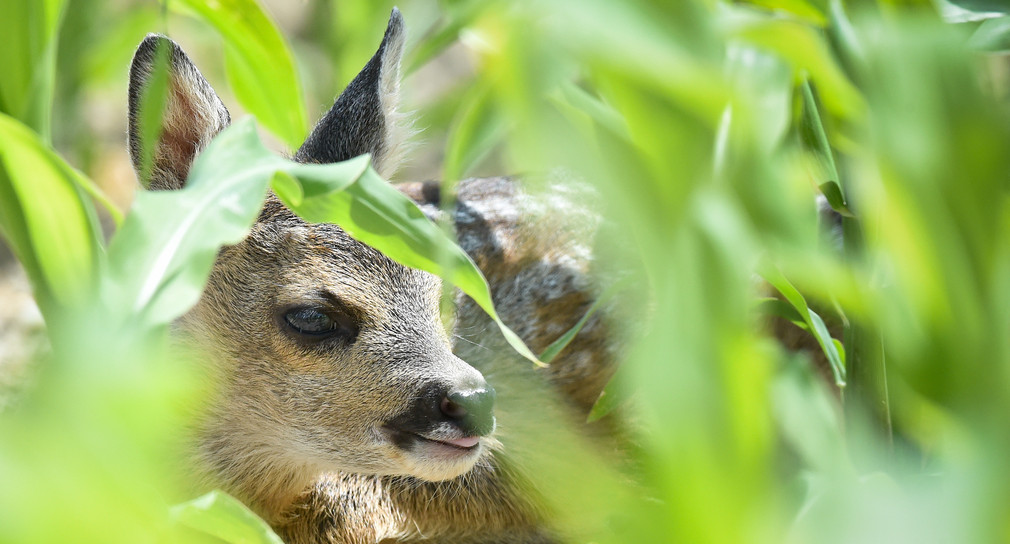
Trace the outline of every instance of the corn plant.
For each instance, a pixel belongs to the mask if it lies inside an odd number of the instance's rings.
[[[599,256],[645,278],[610,290],[641,307],[624,324],[630,340],[622,365],[593,410],[594,421],[619,406],[637,422],[628,467],[579,449],[569,460],[530,459],[528,470],[550,482],[542,491],[558,528],[574,542],[990,542],[1010,539],[1007,404],[1010,381],[1010,142],[1004,52],[1010,45],[1010,6],[998,0],[918,1],[775,0],[674,2],[582,0],[417,0],[400,6],[413,28],[406,68],[418,75],[453,46],[467,49],[474,66],[443,97],[418,105],[417,116],[445,155],[440,171],[447,186],[476,173],[545,172],[560,168],[594,184],[609,205],[601,212],[615,228],[597,246]],[[286,35],[255,0],[197,1],[118,7],[117,24],[102,40],[75,44],[95,55],[81,79],[61,88],[61,54],[100,20],[95,2],[2,0],[0,74],[0,231],[30,278],[53,348],[13,409],[0,415],[0,542],[207,540],[278,542],[267,526],[238,502],[218,492],[195,499],[187,491],[183,460],[187,411],[206,393],[195,369],[168,357],[168,325],[197,301],[217,249],[244,237],[269,187],[308,220],[333,222],[405,264],[443,274],[494,315],[483,279],[462,252],[359,159],[333,165],[298,165],[267,152],[251,121],[238,123],[217,137],[178,194],[141,193],[125,214],[67,156],[79,155],[63,136],[76,132],[52,107],[77,95],[82,80],[113,77],[112,59],[119,59],[125,97],[125,62],[145,32],[188,28],[223,47],[224,70],[233,98],[288,151],[305,137],[313,102],[347,80],[365,58],[392,3],[319,1],[310,5],[311,22]],[[782,346],[768,323],[778,320],[814,349],[794,352]],[[574,334],[573,329],[540,357],[546,365]],[[99,217],[114,225],[107,244]]]

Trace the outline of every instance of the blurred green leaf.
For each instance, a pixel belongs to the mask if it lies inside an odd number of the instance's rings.
[[[556,92],[549,97],[559,107],[580,112],[601,127],[605,128],[609,134],[628,142],[630,137],[626,123],[620,114],[612,107],[599,98],[592,95],[584,89],[571,82],[563,82]]]
[[[848,472],[853,469],[846,454],[846,447],[843,437],[839,406],[826,389],[823,380],[813,372],[813,365],[804,357],[792,354],[785,367],[777,376],[772,385],[772,395],[775,416],[779,421],[785,438],[795,451],[799,453],[807,466],[829,475]]]
[[[1001,17],[985,20],[978,28],[971,37],[968,43],[972,47],[979,50],[995,52],[1004,52],[1010,50],[1010,17]]]
[[[283,544],[282,540],[273,532],[269,525],[238,500],[220,490],[214,490],[198,498],[173,507],[172,516],[178,523],[218,538],[230,544]]]
[[[0,0],[0,42],[3,52],[0,58],[0,111],[21,121],[40,134],[44,142],[50,141],[50,117],[53,97],[58,33],[66,0]]]
[[[214,27],[224,40],[227,75],[233,91],[241,104],[292,150],[297,149],[309,133],[302,90],[289,47],[280,33],[255,0],[219,0],[211,3],[198,0],[174,0],[168,4],[174,7],[182,6]]]
[[[444,51],[457,40],[461,31],[472,23],[485,11],[494,4],[481,0],[467,0],[448,6],[443,16],[422,37],[416,48],[407,57],[405,74],[409,75]]]
[[[0,181],[0,228],[21,261],[25,264],[38,295],[44,302],[54,302],[71,307],[78,306],[87,299],[97,267],[101,236],[90,203],[83,198],[82,187],[94,188],[83,175],[71,168],[21,123],[0,113],[0,161],[3,171]]]
[[[837,182],[829,181],[819,186],[820,191],[825,197],[833,210],[846,217],[856,217],[848,208],[841,190]]]
[[[865,109],[864,99],[842,70],[823,36],[814,29],[798,22],[783,19],[748,17],[739,17],[726,26],[728,35],[768,50],[789,63],[797,74],[808,73],[821,91],[826,106],[833,114],[849,119],[858,119]]]
[[[834,181],[837,185],[841,183],[840,176],[834,158],[813,93],[809,80],[805,79],[801,85],[801,94],[803,107],[800,122],[800,136],[806,148],[811,150],[819,160],[828,176],[828,180],[816,180],[819,186],[828,181]]]
[[[727,73],[737,93],[746,96],[746,99],[737,99],[736,110],[730,113],[739,117],[743,112],[739,110],[746,105],[749,118],[749,128],[756,134],[751,139],[767,153],[778,147],[789,130],[793,89],[793,77],[789,66],[779,58],[763,50],[735,39],[727,46],[726,57],[726,65]]]
[[[618,282],[610,286],[599,295],[584,315],[580,318],[578,322],[544,349],[541,353],[539,359],[544,363],[550,363],[575,337],[581,330],[601,305],[609,302],[614,295],[618,292],[618,288],[621,284],[627,282]]]
[[[614,382],[612,379],[600,394],[597,400],[593,405],[587,417],[586,422],[591,423],[599,420],[605,417],[621,405],[621,400],[616,391],[616,386],[612,385]]]
[[[494,101],[494,96],[486,86],[478,85],[473,87],[464,99],[450,127],[446,145],[446,151],[443,169],[443,179],[452,182],[463,179],[495,146],[501,143],[505,135],[506,123]]]
[[[1010,1],[1004,0],[944,0],[944,1],[969,11],[979,13],[1010,13]]]
[[[765,315],[780,317],[789,321],[801,329],[809,331],[809,327],[801,314],[789,303],[777,298],[762,298],[757,301],[756,306],[759,312]]]
[[[820,26],[824,26],[828,23],[824,13],[820,7],[813,5],[805,0],[748,0],[749,3],[767,8],[773,10],[786,12],[807,22],[813,24]]]

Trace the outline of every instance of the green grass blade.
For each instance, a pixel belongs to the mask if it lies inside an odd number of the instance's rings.
[[[548,364],[570,343],[581,330],[602,304],[609,302],[619,291],[623,287],[629,282],[625,281],[618,281],[610,286],[599,295],[590,307],[577,323],[544,349],[541,353],[539,358],[543,363]]]
[[[797,311],[810,332],[815,338],[829,362],[835,381],[835,385],[841,388],[846,386],[846,373],[844,361],[822,318],[810,309],[803,295],[775,268],[762,273],[762,277],[770,284],[778,290],[790,305]]]

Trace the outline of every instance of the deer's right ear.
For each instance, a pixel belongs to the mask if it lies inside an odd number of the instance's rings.
[[[214,136],[230,124],[230,114],[210,85],[177,44],[166,37],[152,34],[145,38],[136,51],[130,70],[129,105],[129,148],[132,161],[141,183],[152,189],[165,190],[182,188],[194,159],[209,143]],[[162,100],[164,105],[159,117],[157,109]]]

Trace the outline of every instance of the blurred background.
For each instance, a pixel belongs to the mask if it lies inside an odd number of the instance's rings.
[[[637,309],[622,325],[633,340],[594,415],[620,407],[635,417],[629,466],[613,466],[589,452],[554,475],[561,484],[546,494],[558,526],[576,542],[964,542],[1010,542],[1010,217],[1009,6],[1003,0],[704,0],[664,1],[630,0],[406,0],[398,3],[409,28],[401,96],[419,131],[409,159],[393,180],[458,180],[467,176],[546,172],[561,167],[596,186],[614,229],[599,241],[600,260],[639,270],[646,279],[620,295]],[[381,1],[240,0],[143,2],[84,0],[1,0],[0,108],[101,188],[116,209],[127,211],[137,184],[125,149],[127,72],[135,47],[148,32],[165,33],[180,43],[221,96],[235,119],[253,111],[271,148],[287,154],[375,51],[394,3]],[[186,380],[158,365],[142,372],[129,363],[54,357],[61,380],[34,383],[31,359],[49,357],[42,320],[24,274],[5,252],[0,287],[0,401],[11,406],[0,425],[0,541],[152,541],[171,532],[159,486],[171,487],[169,431],[181,422],[171,407],[192,398]],[[110,337],[100,324],[87,324],[94,343]],[[106,235],[116,222],[101,211]]]

